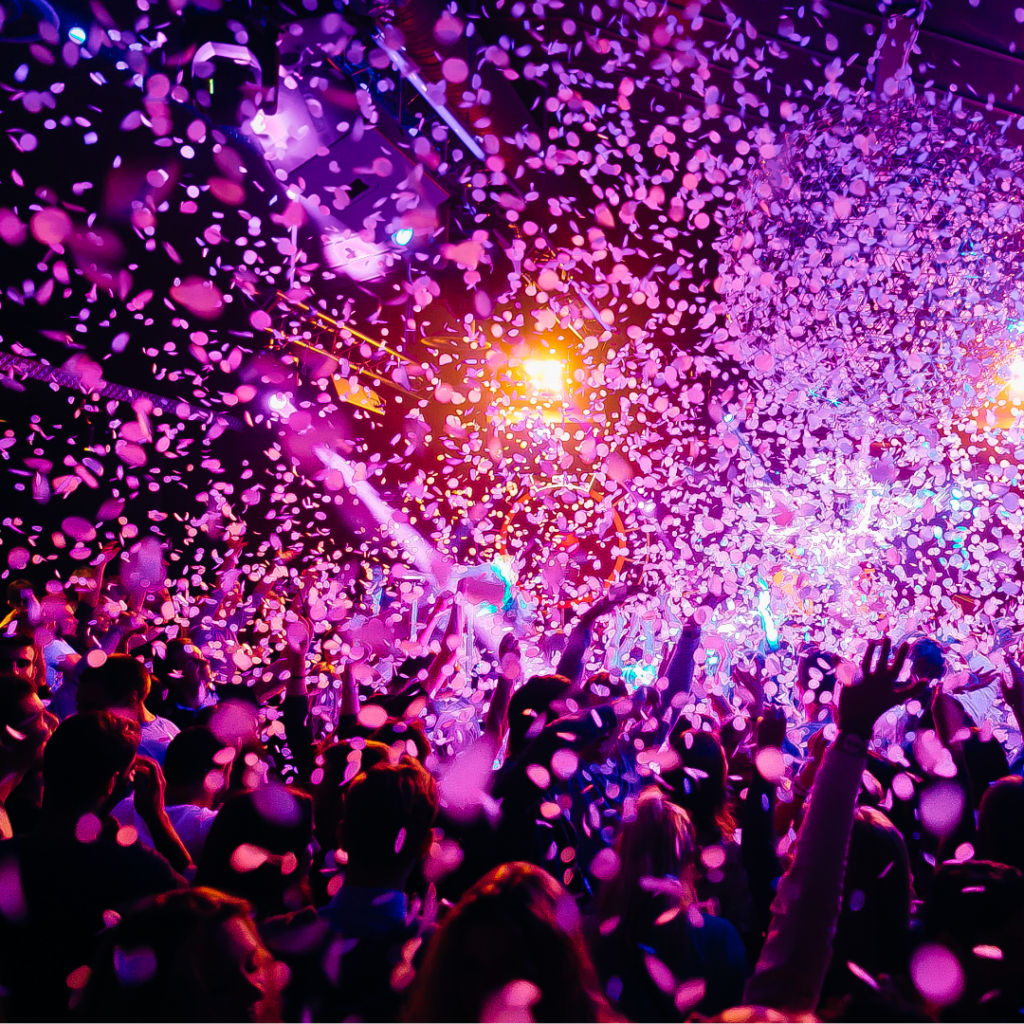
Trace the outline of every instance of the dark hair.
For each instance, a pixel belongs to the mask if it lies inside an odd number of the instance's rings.
[[[380,763],[355,777],[345,796],[343,810],[342,839],[351,866],[357,865],[385,871],[415,862],[422,856],[428,843],[439,806],[439,796],[435,780],[418,761],[406,755],[396,764]]]
[[[27,590],[34,591],[33,585],[30,580],[22,579],[15,579],[9,583],[6,592],[6,598],[9,605],[13,607],[21,605],[22,599],[22,591]]]
[[[946,862],[936,871],[925,907],[924,919],[929,937],[936,937],[944,933],[953,936],[967,949],[972,949],[986,932],[1003,927],[1024,911],[1024,874],[1015,867],[987,861],[976,860],[964,862]]]
[[[372,741],[363,741],[363,746],[357,747],[349,740],[343,740],[322,749],[316,761],[321,765],[322,774],[313,788],[314,828],[317,841],[322,849],[329,850],[341,845],[338,828],[343,816],[343,800],[348,787],[359,774],[380,763],[389,761],[390,751],[385,744]],[[357,757],[351,756],[358,751]]]
[[[590,677],[584,687],[587,704],[591,706],[606,704],[629,696],[629,690],[624,680],[621,676],[615,679],[605,670]]]
[[[129,707],[137,701],[141,703],[149,694],[151,683],[150,676],[143,663],[128,654],[115,654],[107,657],[103,664],[97,667],[88,667],[81,673],[80,684],[91,684],[99,687],[106,697],[108,707]]]
[[[46,688],[46,667],[43,653],[33,634],[19,627],[15,632],[8,634],[0,634],[0,652],[11,653],[17,650],[32,648],[34,652],[34,663],[35,677],[31,682],[37,692]]]
[[[221,926],[238,917],[249,922],[250,908],[243,900],[209,889],[197,888],[168,892],[147,901],[123,917],[116,926],[102,934],[78,1011],[86,1021],[138,1021],[142,1020],[193,1021],[242,1019],[255,1000],[255,990],[247,991],[225,968]]]
[[[736,826],[730,803],[727,781],[728,764],[724,749],[718,738],[709,732],[687,729],[685,720],[681,719],[670,735],[670,745],[679,756],[682,767],[665,773],[665,779],[673,788],[673,799],[688,812],[698,833],[704,833],[715,828],[727,842],[733,838]]]
[[[185,787],[194,787],[203,783],[209,772],[216,770],[218,766],[214,759],[224,745],[207,727],[193,726],[184,730],[173,738],[167,748],[163,768],[167,784]]]
[[[20,677],[5,673],[0,673],[0,730],[4,730],[9,726],[17,730],[22,711],[23,702],[37,693],[36,688],[29,682]],[[0,743],[4,742],[5,737],[0,735]]]
[[[153,663],[155,676],[167,687],[173,674],[180,671],[179,655],[189,646],[198,646],[188,638],[179,637],[167,641],[165,645],[165,653],[163,657],[154,657]]]
[[[1024,875],[1018,868],[988,861],[944,862],[935,873],[924,909],[925,931],[928,939],[940,942],[956,954],[964,971],[966,984],[962,996],[955,1005],[944,1008],[941,1019],[954,1020],[973,1019],[965,1014],[979,1013],[978,1003],[984,997],[984,1020],[1007,1020],[1017,1015],[1024,993],[1016,952],[1000,960],[980,957],[972,952],[980,945],[994,946],[1008,951],[1020,944],[1017,936],[1024,921]]]
[[[978,855],[984,859],[1012,866],[1024,871],[1024,780],[1019,776],[1008,776],[997,781],[985,792],[980,803],[978,827]]]
[[[236,795],[225,802],[212,825],[198,865],[195,884],[221,890],[249,901],[261,919],[297,909],[307,900],[306,877],[309,867],[309,847],[312,837],[312,800],[306,793],[285,786],[265,786],[253,792]]]
[[[571,682],[563,676],[558,675],[532,676],[523,686],[512,695],[508,708],[508,726],[509,730],[508,753],[511,758],[523,753],[530,739],[527,734],[539,715],[547,715],[552,702],[565,696],[571,688]]]
[[[487,1000],[515,980],[535,984],[541,995],[531,1010],[534,1019],[542,1021],[591,1021],[609,1019],[611,1012],[601,992],[594,967],[580,930],[575,902],[558,881],[541,868],[521,861],[496,867],[467,891],[434,936],[401,1017],[408,1021],[480,1021]]]
[[[47,742],[43,759],[44,804],[68,809],[85,808],[106,792],[112,779],[131,765],[135,757],[140,737],[140,726],[133,720],[105,711],[95,711],[72,716],[61,723]]]
[[[430,744],[422,721],[417,718],[409,720],[391,717],[373,732],[368,739],[391,747],[400,742],[404,748],[402,753],[407,753],[424,763],[431,752]],[[416,752],[412,753],[404,744],[412,741]]]
[[[635,818],[622,824],[615,847],[621,865],[615,875],[601,886],[598,897],[599,916],[602,921],[615,917],[620,919],[616,938],[632,945],[645,939],[655,928],[656,918],[670,906],[664,894],[644,885],[645,880],[673,878],[680,882],[684,894],[674,902],[686,908],[695,901],[694,876],[697,849],[693,826],[686,811],[672,802],[656,786],[648,786],[637,800]]]
[[[11,650],[22,649],[26,647],[37,647],[36,641],[32,633],[19,628],[15,631],[11,633],[0,633],[0,650]]]
[[[910,660],[912,673],[920,678],[933,679],[941,678],[945,670],[945,659],[940,645],[934,640],[930,638],[924,638],[915,642],[911,650]]]
[[[908,851],[902,834],[884,813],[872,807],[860,806],[855,812],[847,860],[842,907],[833,942],[833,955],[825,987],[827,995],[849,994],[857,990],[858,981],[846,966],[850,960],[877,978],[878,974],[897,975],[905,969],[913,892]]]

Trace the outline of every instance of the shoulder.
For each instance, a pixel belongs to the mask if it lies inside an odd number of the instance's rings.
[[[154,894],[179,887],[179,877],[165,858],[160,854],[137,841],[125,847],[113,842],[103,844],[103,858],[107,859],[113,869],[124,873],[126,882],[129,878],[141,890],[142,894]]]
[[[171,736],[176,736],[180,731],[179,727],[169,719],[156,714],[152,721],[146,723],[141,727],[144,731]]]

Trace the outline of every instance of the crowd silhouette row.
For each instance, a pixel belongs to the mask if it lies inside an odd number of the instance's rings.
[[[1024,1000],[1024,799],[1016,731],[1024,720],[1024,674],[1004,647],[992,642],[995,671],[953,675],[942,637],[868,640],[857,664],[811,645],[785,650],[795,670],[783,685],[763,644],[724,678],[710,672],[698,623],[684,618],[648,684],[634,685],[593,640],[628,594],[614,590],[576,615],[571,631],[544,639],[548,670],[524,679],[525,630],[517,616],[494,616],[492,670],[475,678],[464,658],[466,585],[439,590],[434,612],[389,654],[358,640],[379,622],[369,599],[353,590],[341,615],[313,615],[284,568],[251,585],[226,559],[217,585],[200,600],[175,601],[182,588],[133,585],[112,550],[68,580],[13,581],[0,638],[0,1002],[9,1020],[202,1021],[1018,1020]],[[254,664],[245,640],[257,632],[277,657]],[[344,630],[347,645],[329,648],[322,636]]]

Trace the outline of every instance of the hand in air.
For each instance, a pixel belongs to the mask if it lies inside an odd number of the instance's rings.
[[[887,638],[881,641],[869,641],[862,665],[862,679],[859,683],[843,685],[839,696],[838,723],[841,730],[854,733],[867,739],[871,737],[876,720],[890,708],[922,693],[928,686],[926,679],[899,689],[896,684],[905,663],[909,649],[907,643],[903,643],[898,650],[894,660],[890,662],[891,640]]]

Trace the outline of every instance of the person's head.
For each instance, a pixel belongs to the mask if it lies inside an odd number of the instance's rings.
[[[430,742],[428,738],[422,721],[417,718],[410,720],[391,717],[374,731],[368,739],[393,748],[398,748],[401,754],[407,754],[425,764],[431,752]]]
[[[437,785],[430,773],[415,759],[404,755],[397,764],[379,763],[356,776],[345,794],[339,839],[348,856],[347,878],[351,884],[403,888],[411,870],[429,852],[439,801]]]
[[[602,671],[590,677],[583,688],[584,704],[588,707],[610,704],[629,697],[628,688],[621,676],[614,678],[607,672]]]
[[[322,849],[333,849],[339,845],[338,828],[343,816],[344,795],[352,781],[362,773],[377,764],[390,761],[390,750],[385,744],[372,741],[360,741],[343,740],[323,748],[317,756],[317,763],[322,773],[313,788],[314,824],[317,841]]]
[[[28,681],[38,690],[45,684],[46,674],[45,660],[41,651],[31,633],[18,631],[10,635],[0,636],[0,673],[13,675]]]
[[[978,856],[984,859],[1013,866],[1024,871],[1024,780],[1019,776],[1009,776],[996,781],[985,793],[980,802],[978,829]]]
[[[561,675],[533,676],[511,696],[508,708],[508,757],[518,757],[544,725],[561,715],[562,709],[553,710],[551,704],[562,701],[571,689],[570,681]]]
[[[150,691],[151,682],[149,674],[144,665],[137,659],[125,654],[116,654],[107,657],[103,663],[96,667],[89,666],[80,674],[76,700],[79,712],[109,710],[138,716]]]
[[[34,686],[22,678],[9,675],[0,675],[0,776],[20,772],[25,772],[41,764],[43,749],[51,731],[43,704]]]
[[[78,815],[97,811],[112,793],[119,777],[126,773],[134,761],[140,737],[140,729],[136,721],[105,711],[95,711],[72,716],[60,724],[46,743],[43,759],[43,810],[48,813]]]
[[[7,603],[12,609],[23,610],[28,606],[29,600],[34,591],[31,581],[24,579],[17,579],[10,582],[6,591]]]
[[[212,684],[212,673],[209,661],[195,643],[185,638],[176,638],[167,643],[165,656],[161,659],[157,659],[154,666],[155,673],[162,687],[169,689],[177,701],[188,706],[198,706],[204,690]]]
[[[904,969],[913,890],[908,852],[902,835],[885,814],[873,807],[861,806],[856,809],[847,860],[842,908],[838,922],[828,988],[833,992],[851,993],[857,990],[856,978],[845,965],[851,961],[875,976],[881,973],[895,975]]]
[[[133,1021],[157,1019],[190,1022],[233,1022],[260,1019],[261,1002],[274,994],[274,964],[251,920],[250,908],[243,900],[209,889],[195,888],[160,894],[130,912],[102,936],[77,1011],[87,1021]]]
[[[448,916],[434,937],[413,985],[402,1016],[409,1021],[469,1021],[528,1018],[495,1016],[510,985],[525,986],[530,995],[532,1020],[591,1021],[608,1018],[608,1009],[579,926],[579,914],[574,900],[550,874],[533,864],[518,862],[498,866],[469,889]]]
[[[224,766],[217,763],[216,758],[225,745],[206,727],[193,726],[182,731],[172,739],[166,751],[163,769],[167,787],[166,803],[170,805],[190,803],[206,807],[213,807],[218,794],[224,787]]]
[[[720,741],[712,733],[687,728],[682,720],[670,735],[670,745],[680,759],[680,767],[664,773],[665,780],[673,787],[673,799],[688,812],[697,831],[701,833],[718,829],[726,839],[731,839],[735,828],[730,806],[727,784],[727,757]]]
[[[74,606],[63,590],[59,589],[47,594],[41,601],[42,620],[56,636],[71,636],[75,633],[77,626],[74,611]]]
[[[629,941],[635,939],[652,926],[656,917],[671,905],[687,906],[694,900],[693,877],[697,850],[694,830],[686,811],[675,804],[657,787],[651,786],[642,792],[637,802],[635,818],[622,824],[615,848],[619,863],[617,873],[600,887],[599,906],[601,919],[620,918],[620,928]],[[643,882],[654,879],[675,881],[679,884],[658,893]]]
[[[969,735],[964,738],[961,749],[970,788],[970,798],[973,806],[979,808],[982,800],[992,784],[1008,775],[1010,768],[1005,749],[997,739],[990,735],[986,739],[976,725],[968,725]]]
[[[910,674],[913,681],[931,681],[942,678],[945,671],[945,660],[943,652],[939,644],[931,638],[923,638],[916,641],[911,648],[910,659]]]
[[[943,1020],[1005,1020],[1016,1016],[1024,998],[1024,874],[1015,867],[988,861],[944,862],[933,878],[924,910],[925,935],[928,941],[942,945],[956,956],[964,973],[964,990],[960,1000],[943,1011]],[[978,954],[979,947],[998,951],[998,955]]]
[[[233,796],[224,803],[211,827],[198,865],[195,883],[230,893],[250,902],[259,919],[299,909],[308,904],[308,876],[311,860],[310,845],[312,838],[312,801],[306,793],[282,786],[268,785],[251,792]]]

